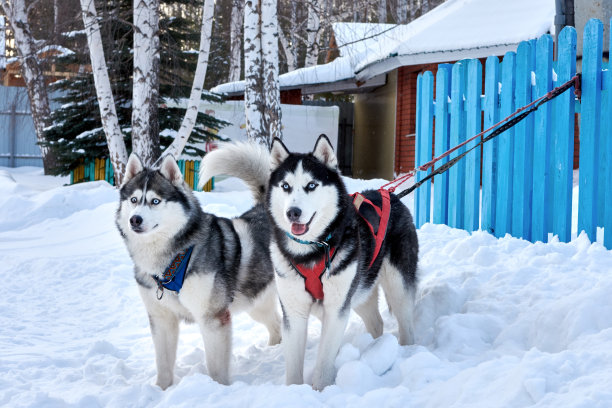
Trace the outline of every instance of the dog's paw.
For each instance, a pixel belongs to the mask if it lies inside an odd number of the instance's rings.
[[[172,378],[163,378],[160,376],[158,376],[156,383],[156,385],[160,387],[163,390],[165,390],[173,384],[173,382]]]
[[[322,391],[326,387],[333,384],[335,377],[335,373],[330,371],[324,372],[316,372],[316,370],[313,374],[312,388],[317,391]]]

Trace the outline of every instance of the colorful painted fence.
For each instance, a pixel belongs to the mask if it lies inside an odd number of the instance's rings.
[[[114,172],[110,161],[104,158],[91,161],[86,161],[71,172],[71,184],[87,181],[105,180],[114,185]],[[197,190],[197,185],[199,181],[199,161],[183,160],[179,160],[177,163],[183,175],[185,182],[195,190]],[[211,191],[214,187],[214,179],[210,179],[204,186],[202,191]]]
[[[499,237],[509,234],[532,241],[546,242],[550,232],[566,243],[571,239],[574,135],[574,113],[580,113],[580,154],[578,216],[578,231],[585,231],[592,241],[596,241],[597,226],[604,227],[604,246],[612,249],[612,73],[602,58],[603,24],[594,18],[585,26],[582,62],[582,94],[580,102],[576,99],[573,87],[529,116],[524,121],[473,151],[447,172],[433,178],[433,195],[430,181],[418,189],[415,198],[415,219],[418,227],[427,222],[441,223],[471,231],[483,229]],[[463,60],[452,65],[440,64],[435,79],[431,71],[420,74],[417,85],[417,165],[422,164],[487,128],[561,84],[571,79],[576,73],[576,30],[572,27],[565,27],[560,34],[556,60],[553,56],[553,39],[549,35],[519,44],[517,51],[507,53],[500,62],[497,57],[489,57],[483,67],[479,60]],[[423,178],[427,173],[420,171],[417,177]]]

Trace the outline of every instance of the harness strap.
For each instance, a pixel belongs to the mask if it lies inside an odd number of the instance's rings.
[[[375,239],[375,250],[369,265],[370,268],[377,258],[384,240],[390,216],[390,194],[388,190],[382,188],[378,190],[381,195],[382,201],[382,208],[377,206],[360,193],[356,193],[352,194],[353,198],[353,204],[358,212],[366,223]],[[373,225],[360,210],[363,203],[367,203],[376,213],[380,218],[378,226]]]
[[[178,253],[167,268],[165,270],[161,278],[157,276],[153,276],[158,286],[157,292],[157,296],[160,301],[163,296],[164,288],[178,293],[182,288],[186,271],[189,263],[192,252],[194,247],[192,246],[185,250]]]
[[[291,262],[292,267],[305,279],[305,290],[312,295],[315,300],[323,300],[324,296],[323,287],[321,279],[323,273],[329,269],[329,266],[335,254],[335,248],[326,247],[325,256],[310,268],[305,267],[302,265]]]

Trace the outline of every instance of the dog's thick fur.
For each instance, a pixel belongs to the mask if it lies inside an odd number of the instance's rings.
[[[376,338],[382,334],[383,324],[378,307],[378,285],[382,286],[391,310],[398,320],[400,345],[413,343],[413,311],[417,277],[418,239],[410,213],[397,197],[391,194],[391,210],[387,233],[376,261],[369,267],[375,249],[375,240],[365,222],[355,209],[338,172],[336,156],[326,136],[320,136],[311,154],[290,153],[280,140],[273,141],[269,162],[262,158],[261,149],[242,144],[223,146],[214,153],[216,162],[223,163],[222,172],[245,179],[255,191],[260,189],[260,184],[253,183],[253,178],[244,173],[245,168],[261,167],[258,173],[250,170],[249,174],[259,174],[269,168],[270,176],[266,192],[266,207],[271,219],[273,237],[270,248],[283,315],[283,345],[286,364],[286,380],[288,384],[303,383],[303,373],[308,317],[312,312],[322,320],[322,332],[312,382],[315,389],[321,389],[333,383],[335,376],[334,360],[340,347],[351,307],[362,318],[369,333]],[[328,272],[321,277],[325,298],[319,302],[305,290],[303,277],[297,273],[292,264],[313,265],[324,256],[322,247],[293,241],[287,234],[291,234],[300,240],[314,242],[326,241],[337,250]],[[376,205],[381,205],[380,195],[375,191],[365,191],[364,195]],[[239,166],[230,158],[241,150]],[[212,166],[207,170],[213,174],[217,169]]]
[[[217,382],[227,385],[230,381],[229,368],[232,341],[231,315],[246,309],[253,319],[264,324],[269,332],[269,344],[280,343],[280,316],[276,311],[276,295],[272,265],[268,253],[270,235],[267,218],[263,205],[259,204],[238,218],[231,220],[203,212],[197,199],[183,180],[180,170],[172,157],[165,157],[159,170],[145,168],[137,155],[131,155],[120,191],[120,204],[116,214],[116,223],[134,263],[135,278],[148,315],[155,351],[157,370],[157,385],[166,390],[173,382],[180,321],[197,322],[203,337],[208,373]],[[167,289],[159,293],[155,276],[161,277],[164,271],[179,252],[190,246],[193,250],[182,287],[178,293]]]

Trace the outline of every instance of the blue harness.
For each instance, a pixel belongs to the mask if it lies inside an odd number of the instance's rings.
[[[165,270],[162,277],[154,276],[156,282],[158,287],[157,292],[157,297],[160,301],[163,296],[164,288],[175,292],[179,293],[183,285],[185,275],[193,249],[193,246],[183,251],[179,252],[169,265]]]

